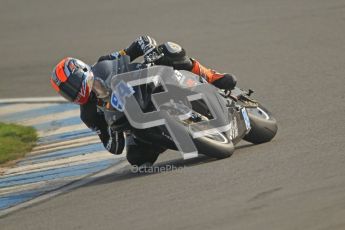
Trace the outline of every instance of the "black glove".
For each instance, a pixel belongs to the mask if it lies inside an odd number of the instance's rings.
[[[138,45],[142,51],[144,58],[145,62],[148,63],[152,63],[158,60],[162,57],[164,56],[163,52],[158,48],[155,39],[154,39],[149,36],[140,36],[136,41]]]

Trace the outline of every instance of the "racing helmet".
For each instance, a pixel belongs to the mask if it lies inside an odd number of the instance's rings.
[[[52,86],[58,93],[69,101],[78,104],[85,104],[88,100],[90,96],[91,91],[94,80],[94,76],[91,70],[90,66],[79,60],[75,58],[66,57],[57,64],[52,73],[50,81]]]

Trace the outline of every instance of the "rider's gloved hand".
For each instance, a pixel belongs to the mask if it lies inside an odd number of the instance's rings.
[[[137,43],[142,51],[144,58],[145,62],[148,63],[152,63],[158,60],[164,56],[163,52],[157,47],[157,43],[154,39],[149,36],[142,36],[137,39]]]

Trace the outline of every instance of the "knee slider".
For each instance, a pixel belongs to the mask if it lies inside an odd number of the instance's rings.
[[[164,57],[158,61],[159,62],[155,64],[171,66],[179,70],[191,70],[192,68],[192,62],[189,57],[186,56],[186,53],[184,49],[179,45],[175,43],[171,42],[167,42],[159,46],[159,47],[162,51],[164,53]]]

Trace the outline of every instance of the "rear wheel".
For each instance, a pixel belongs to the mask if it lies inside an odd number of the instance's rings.
[[[250,131],[243,139],[254,144],[259,144],[263,143],[268,142],[273,139],[277,132],[278,128],[276,120],[268,110],[263,107],[264,106],[259,105],[259,106],[251,108],[246,108],[250,121],[251,126],[251,130]]]

